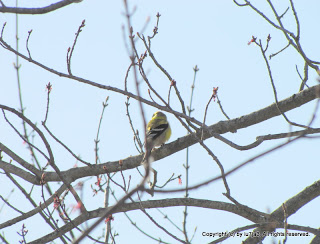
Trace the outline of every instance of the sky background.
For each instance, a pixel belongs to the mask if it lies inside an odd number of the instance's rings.
[[[193,100],[193,116],[202,122],[205,109],[214,87],[219,87],[218,93],[224,109],[230,118],[236,118],[250,113],[274,103],[274,97],[266,66],[258,46],[248,44],[253,34],[265,44],[268,34],[272,36],[267,55],[277,52],[287,44],[281,32],[274,29],[248,7],[238,7],[231,1],[130,1],[129,6],[136,9],[132,18],[134,32],[140,32],[149,20],[144,33],[150,36],[156,23],[156,13],[160,12],[159,34],[152,40],[152,50],[159,63],[167,70],[176,82],[185,103],[189,104],[195,64],[201,69],[197,74]],[[79,37],[72,59],[72,74],[102,84],[124,89],[124,78],[130,62],[126,48],[128,34],[122,1],[85,0],[78,4],[73,4],[48,14],[19,16],[20,52],[27,54],[25,45],[29,30],[33,30],[28,44],[32,58],[58,71],[67,72],[66,57],[68,47],[72,46],[76,31],[84,18],[86,23]],[[57,76],[21,59],[20,75],[25,115],[43,131],[41,124],[45,117],[47,93],[46,85],[49,81],[53,86],[50,98],[50,107],[47,125],[55,135],[84,160],[94,163],[94,144],[103,102],[109,96],[108,106],[105,111],[100,134],[99,153],[102,162],[118,160],[138,153],[132,140],[133,136],[126,114],[125,96]],[[279,207],[282,203],[319,179],[319,139],[301,139],[242,168],[228,178],[232,196],[241,203],[260,211],[271,212]],[[194,243],[206,243],[214,240],[209,237],[203,237],[202,232],[230,231],[238,227],[249,225],[250,221],[229,213],[198,208],[189,208],[188,223],[189,238],[196,228]],[[291,47],[269,61],[280,101],[298,92],[301,81],[296,71],[296,65],[302,74],[304,62]],[[314,23],[319,23],[318,1],[311,0],[307,3],[299,1],[295,4],[301,27],[301,43],[306,54],[313,60],[319,60],[320,52],[318,43],[320,35]],[[13,64],[16,59],[14,54],[0,47],[0,103],[19,110],[19,101],[16,74]],[[248,151],[238,151],[215,139],[204,141],[219,159],[226,171],[286,140],[264,142],[258,147]],[[292,128],[279,116],[259,124],[223,135],[237,144],[244,145],[252,143],[257,136],[287,132],[298,128]],[[190,186],[221,174],[217,165],[198,144],[190,147]],[[185,184],[185,151],[180,151],[152,165],[158,172],[158,184],[163,184],[173,173],[181,176]],[[133,238],[141,243],[152,243],[151,239],[138,232],[123,214],[116,214],[112,226],[119,234],[116,243],[130,243]],[[31,158],[26,146],[0,115],[0,141],[31,163]],[[288,219],[288,223],[319,228],[319,199],[315,199]],[[148,57],[145,61],[145,70],[153,86],[163,97],[167,98],[170,82]],[[218,181],[200,189],[190,192],[190,197],[229,202],[222,194],[225,190],[222,182]],[[170,243],[176,242],[156,227],[139,211],[127,213],[143,230],[155,237]],[[56,163],[61,170],[72,168],[77,161],[46,133],[54,152]],[[94,176],[84,183],[84,202],[90,211],[103,206],[103,193],[94,197],[90,186],[97,180]],[[40,217],[23,222],[29,231],[26,240],[31,241],[51,231]],[[286,114],[293,122],[307,124],[317,103],[313,101]],[[15,47],[15,14],[0,14],[0,26],[7,22],[4,32],[4,38],[11,46]],[[16,188],[10,196],[10,202],[23,211],[29,211],[32,207]],[[225,119],[217,103],[210,103],[206,123],[210,125]],[[173,131],[170,143],[186,135],[186,131],[173,115],[167,115]],[[143,134],[143,126],[137,102],[130,98],[130,111],[136,128]],[[11,243],[17,243],[20,238],[16,232],[21,229],[22,221],[1,231]],[[180,228],[183,220],[183,207],[162,209]],[[160,223],[182,238],[182,234],[167,222],[155,208],[148,211]],[[282,20],[290,31],[297,31],[291,8]],[[0,194],[6,198],[14,186],[1,174],[0,183],[3,187]],[[265,1],[250,1],[274,21],[273,14]],[[0,215],[1,223],[19,214],[4,205]],[[183,197],[182,193],[156,194],[153,198],[148,195],[143,196],[143,200]],[[50,5],[51,1],[20,1],[20,6],[31,7]],[[123,172],[127,179],[131,174],[133,187],[141,180],[136,169]],[[274,4],[280,15],[289,7],[289,0]],[[11,114],[6,112],[9,119],[18,129],[22,129],[21,121]],[[292,237],[287,243],[307,243],[312,239]],[[310,70],[308,85],[317,85],[315,71]],[[172,91],[171,104],[173,108],[180,111],[180,104]],[[128,83],[129,91],[136,92],[133,77],[130,73]],[[149,99],[146,84],[140,84],[141,96]],[[156,108],[143,105],[149,120]],[[33,195],[40,202],[41,188],[35,187]],[[166,189],[181,187],[175,180],[169,184]],[[225,243],[238,243],[244,239],[229,238]],[[96,236],[102,234],[102,224],[92,234]],[[44,150],[43,145],[37,136],[34,143]],[[75,202],[70,196],[66,203],[70,208]],[[120,189],[114,187],[118,199],[123,195]],[[140,54],[145,51],[140,41],[137,45]],[[320,121],[317,116],[313,127],[320,127]],[[13,1],[3,1],[10,7]],[[264,243],[271,243],[272,238],[267,238]],[[47,163],[39,156],[43,166]],[[59,185],[53,185],[53,190],[58,189]],[[26,190],[32,187],[25,183]],[[73,212],[73,218],[79,213]]]

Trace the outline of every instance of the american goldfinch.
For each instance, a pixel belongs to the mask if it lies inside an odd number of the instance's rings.
[[[150,151],[155,147],[158,147],[162,145],[169,140],[169,139],[171,135],[171,129],[166,116],[165,114],[159,111],[158,111],[153,114],[153,115],[150,121],[148,122],[147,127],[147,132],[146,134],[148,147]]]
[[[148,155],[150,155],[151,151],[154,147],[158,147],[162,145],[169,140],[169,139],[171,135],[171,129],[166,116],[165,114],[159,111],[158,111],[153,114],[153,115],[151,119],[147,124],[146,139],[148,150],[149,151]],[[148,180],[151,189],[153,190],[156,182],[157,175],[157,171],[151,168],[147,167],[147,163],[146,159],[147,153],[146,153],[143,158],[142,163],[147,171],[148,168],[152,170],[154,174],[154,182],[152,183]],[[153,197],[153,191],[151,194]]]

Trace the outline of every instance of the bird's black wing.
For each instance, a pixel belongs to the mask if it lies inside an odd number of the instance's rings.
[[[158,137],[167,129],[169,125],[167,124],[162,124],[154,128],[147,132],[147,138],[153,139],[154,140]]]

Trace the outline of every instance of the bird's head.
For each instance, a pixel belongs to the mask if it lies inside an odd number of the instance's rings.
[[[165,114],[159,111],[158,111],[154,113],[152,117],[153,118],[157,118],[162,119],[160,118],[166,119],[167,118]]]

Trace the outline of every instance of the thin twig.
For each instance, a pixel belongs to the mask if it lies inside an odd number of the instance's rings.
[[[178,226],[169,218],[167,214],[164,213],[158,208],[155,209],[162,214],[164,218],[168,220],[171,224],[181,232],[183,233],[183,230]]]
[[[302,91],[304,88],[305,85],[308,89],[309,87],[306,82],[308,81],[308,69],[309,67],[307,62],[305,62],[304,71],[304,78],[302,78],[298,70],[297,64],[296,66],[296,70],[301,80],[302,80],[299,91]]]
[[[47,119],[49,110],[50,97],[50,93],[52,89],[52,86],[50,82],[49,82],[46,87],[47,91],[47,102],[46,111],[45,118],[43,122],[43,124],[46,124]]]
[[[129,73],[131,68],[133,65],[131,62],[126,72],[125,78],[124,81],[124,91],[128,92],[126,91],[128,91],[127,86]]]
[[[95,155],[95,163],[98,164],[99,158],[98,149],[99,151],[98,146],[99,141],[100,143],[99,136],[100,130],[103,117],[105,109],[108,105],[108,102],[107,104],[109,97],[108,95],[105,100],[106,101],[102,103],[102,110],[99,121],[96,137],[95,141],[94,139],[95,145],[95,149],[94,147]]]
[[[221,111],[225,117],[229,120],[230,120],[230,118],[225,112],[223,108],[220,100],[217,94],[216,98],[217,96],[217,102]]]
[[[196,75],[199,70],[198,66],[196,64],[194,68],[193,67],[194,73],[193,81],[192,84],[191,89],[190,102],[188,107],[187,105],[188,116],[190,117],[192,112],[195,110],[192,108],[193,102],[192,104],[193,100],[194,91],[195,87]],[[188,198],[189,196],[188,187],[189,189],[189,167],[190,169],[189,162],[189,147],[187,147],[186,150],[186,164],[182,166],[184,166],[186,172],[185,189],[185,197]],[[183,212],[183,233],[185,237],[185,241],[189,243],[189,239],[187,233],[187,227],[186,229],[187,222],[188,208],[186,205]],[[192,124],[188,124],[188,128],[190,128],[190,125]],[[180,175],[180,177],[179,180],[181,177]]]
[[[279,19],[283,18],[284,16],[290,8],[288,7],[283,14],[279,16]]]
[[[91,166],[93,164],[90,164],[90,163],[83,160],[79,157],[74,154],[71,149],[70,149],[61,141],[52,133],[46,125],[46,124],[43,123],[43,125],[46,130],[52,138],[56,141],[62,146],[75,158],[79,161],[87,165],[87,166]]]
[[[9,206],[9,207],[21,214],[23,214],[25,213],[21,211],[12,205],[10,203],[8,200],[8,199],[3,198],[1,194],[0,197],[3,201],[4,203],[5,204]],[[2,207],[1,208],[2,210]]]
[[[286,46],[279,51],[275,53],[270,55],[269,58],[270,61],[271,59],[271,58],[277,55],[283,51],[290,46],[290,41]]]
[[[202,126],[202,131],[201,135],[200,140],[203,140],[203,130],[204,132],[206,118],[209,105],[210,104],[212,100],[216,98],[217,94],[218,86],[217,88],[213,88],[213,92],[207,104],[205,109],[203,121]]]
[[[70,51],[70,47],[68,48],[67,57],[67,67],[69,75],[72,75],[71,68],[71,60],[75,46],[80,33],[81,32],[83,27],[85,27],[85,20],[83,20],[81,24],[78,29],[78,30],[75,34],[76,37],[75,38],[71,49]]]
[[[109,207],[109,203],[110,189],[110,180],[108,177],[107,182],[107,183],[104,194],[104,206],[105,208]],[[111,232],[111,221],[108,221],[106,225],[105,238],[105,243],[109,243],[110,234]]]
[[[127,101],[125,102],[126,108],[126,114],[129,120],[129,123],[132,131],[134,135],[134,140],[137,141],[139,147],[140,148],[136,147],[139,153],[143,152],[143,143],[141,141],[138,130],[135,130],[131,117],[129,110],[129,105],[130,107],[129,99],[131,98],[127,97]]]
[[[266,57],[265,52],[263,49],[262,45],[261,40],[256,44],[260,47],[262,55],[265,61],[267,68],[270,80],[273,90],[275,101],[276,106],[277,106],[279,112],[289,124],[300,127],[305,128],[310,128],[307,126],[298,124],[289,120],[285,114],[285,113],[281,111],[278,100],[277,93],[273,78],[271,71],[271,69],[268,61]]]
[[[175,177],[173,176],[176,174],[172,173],[172,175],[170,177],[163,185],[159,186],[156,185],[157,188],[163,188],[169,183],[177,179],[180,179],[178,178],[182,176],[180,175],[179,175]]]
[[[32,28],[29,32],[28,30],[28,35],[26,43],[26,48],[30,59],[32,59],[31,54],[29,48],[29,42],[30,36],[32,32]]]
[[[300,25],[297,13],[296,11],[292,0],[289,0],[291,5],[292,10],[295,18],[297,28],[296,41],[299,41],[300,37]]]
[[[3,34],[5,27],[7,23],[8,22],[4,22],[3,27],[2,25],[1,36],[1,40],[3,38]],[[1,45],[3,45],[2,42]],[[6,47],[4,46],[3,46],[4,48]]]

